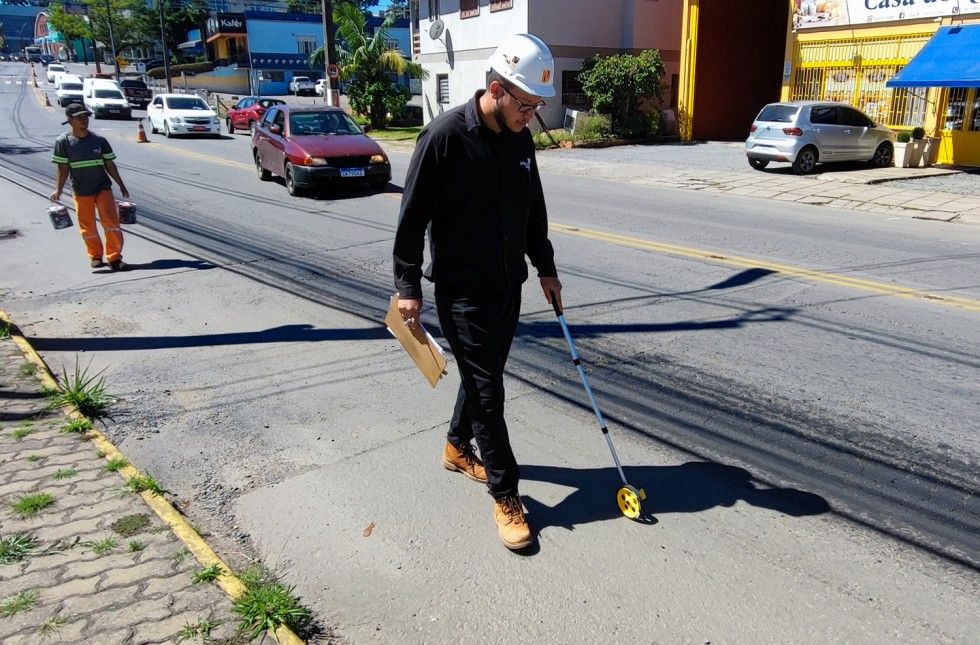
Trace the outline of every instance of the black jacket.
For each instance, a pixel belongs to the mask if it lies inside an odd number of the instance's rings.
[[[553,248],[548,238],[547,214],[530,132],[526,129],[516,134],[506,130],[498,134],[481,124],[477,106],[482,90],[470,101],[437,117],[421,132],[406,180],[393,252],[395,285],[402,298],[422,298],[421,285],[424,237],[428,228],[431,262],[423,274],[432,282],[503,292],[519,288],[529,275],[524,255],[529,257],[541,277],[557,277]]]

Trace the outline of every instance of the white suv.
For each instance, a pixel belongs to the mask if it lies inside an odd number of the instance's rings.
[[[81,78],[77,76],[65,73],[59,76],[56,83],[56,90],[55,94],[59,104],[64,107],[72,103],[83,103],[83,82]]]
[[[315,93],[315,84],[308,76],[294,76],[289,83],[288,88],[289,93],[297,95],[302,94],[311,94]]]

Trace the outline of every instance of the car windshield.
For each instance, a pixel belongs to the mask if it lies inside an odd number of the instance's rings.
[[[58,64],[50,64],[48,69],[50,70],[48,71],[64,71],[67,69],[63,66]]]
[[[300,82],[308,82],[311,80],[307,77],[303,76],[295,76],[293,81]]]
[[[210,108],[203,99],[190,97],[174,97],[166,99],[168,108],[176,110],[210,110]]]
[[[273,105],[285,104],[285,102],[281,100],[273,99],[261,99],[257,101],[258,105],[262,107],[267,109]]]
[[[94,94],[95,98],[114,99],[124,99],[122,93],[117,90],[109,89],[95,89]]]
[[[774,104],[775,105],[767,105],[761,112],[756,120],[761,121],[789,123],[793,122],[796,115],[799,110],[799,106]]]
[[[62,90],[74,90],[81,91],[83,88],[82,84],[78,83],[67,83],[63,82],[60,86]]]
[[[295,112],[290,114],[289,119],[291,134],[295,136],[324,135],[337,135],[360,134],[359,128],[345,113],[337,111],[329,112]]]
[[[119,83],[123,87],[146,89],[147,87],[143,81],[137,80],[124,80]]]

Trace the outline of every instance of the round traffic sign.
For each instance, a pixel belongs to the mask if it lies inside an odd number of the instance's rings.
[[[328,76],[332,79],[337,79],[339,75],[339,67],[335,64],[330,64],[327,68],[327,72]]]

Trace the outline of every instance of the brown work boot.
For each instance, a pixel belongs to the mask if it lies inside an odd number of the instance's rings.
[[[443,461],[444,467],[448,470],[460,472],[470,479],[478,482],[487,483],[487,477],[484,467],[479,459],[475,454],[473,448],[469,443],[465,444],[462,450],[457,449],[453,444],[447,441],[444,450]]]
[[[532,540],[531,529],[525,517],[523,507],[519,497],[515,496],[510,496],[495,500],[495,519],[497,524],[499,537],[507,548],[513,550],[521,549],[531,544]]]

